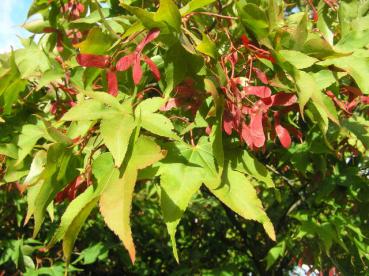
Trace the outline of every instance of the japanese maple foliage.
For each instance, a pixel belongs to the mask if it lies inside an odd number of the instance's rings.
[[[146,56],[142,54],[142,52],[147,44],[154,40],[158,37],[160,33],[160,29],[152,29],[147,35],[137,46],[134,53],[128,55],[123,57],[117,62],[116,67],[117,71],[125,71],[132,67],[132,72],[134,84],[137,85],[139,84],[142,78],[143,73],[141,65],[141,59],[148,65],[149,69],[152,73],[156,80],[159,81],[160,79],[160,72],[155,63],[151,59]]]
[[[106,55],[82,54],[77,55],[77,61],[81,66],[88,67],[92,67],[104,69],[105,68],[107,69],[106,76],[108,84],[108,91],[110,95],[117,96],[119,89],[118,87],[119,83],[116,75],[116,71],[125,71],[132,67],[133,80],[136,85],[140,83],[143,73],[141,66],[141,60],[143,60],[148,66],[153,75],[158,82],[160,79],[160,72],[155,63],[151,59],[146,56],[142,56],[142,52],[145,46],[160,35],[160,31],[156,29],[149,32],[147,36],[138,44],[135,51],[131,54],[123,57],[116,62],[116,66],[113,66],[111,57]]]
[[[2,135],[0,146],[1,182],[13,184],[27,196],[28,211],[25,220],[37,237],[53,206],[57,211],[53,236],[45,244],[44,252],[63,240],[63,254],[67,265],[73,262],[77,236],[96,206],[108,228],[121,240],[132,262],[140,261],[140,246],[135,246],[137,231],[147,231],[132,227],[131,216],[135,200],[146,202],[142,197],[135,198],[136,184],[142,182],[158,191],[154,196],[160,206],[165,224],[176,261],[181,260],[182,240],[177,247],[176,231],[187,208],[202,213],[190,203],[212,198],[217,205],[202,203],[204,208],[222,208],[233,227],[221,238],[225,241],[237,239],[238,250],[244,254],[241,272],[252,271],[259,275],[285,274],[296,265],[306,264],[322,273],[356,275],[364,273],[369,265],[367,227],[368,160],[369,138],[368,108],[369,104],[369,35],[368,30],[369,6],[362,1],[292,1],[242,0],[171,0],[147,1],[37,0],[30,6],[29,17],[37,14],[37,20],[25,23],[24,28],[40,36],[22,40],[23,48],[0,57],[0,126]]]

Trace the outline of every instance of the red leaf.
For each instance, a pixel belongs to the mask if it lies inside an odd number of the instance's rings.
[[[174,108],[179,106],[178,103],[178,102],[176,98],[170,98],[166,103],[165,105],[160,108],[160,111],[168,111]]]
[[[276,123],[275,128],[276,132],[279,139],[281,143],[284,148],[289,148],[291,144],[291,138],[289,133],[287,129],[280,125],[277,125]]]
[[[278,137],[281,143],[284,148],[289,148],[291,144],[291,137],[287,129],[283,127],[280,123],[279,114],[277,111],[275,114],[274,112],[275,124],[275,130]]]
[[[147,44],[156,39],[160,34],[160,29],[156,28],[155,28],[151,30],[150,31],[146,37],[145,38],[144,42]]]
[[[349,102],[346,106],[347,111],[350,113],[352,113],[355,108],[356,108],[359,103],[359,98],[355,98],[353,101]]]
[[[84,36],[84,35],[81,31],[73,30],[68,30],[67,32],[67,36],[70,40],[71,39],[72,44],[75,45],[73,44],[78,44]]]
[[[77,91],[75,89],[71,88],[68,87],[62,84],[59,84],[58,87],[59,88],[64,91],[64,92],[69,94],[72,95],[76,95],[77,93]]]
[[[369,96],[361,96],[360,100],[362,101],[360,102],[366,105],[368,105],[369,103]]]
[[[54,199],[55,204],[56,203],[60,203],[64,201],[67,197],[66,193],[63,191],[59,192],[58,192]]]
[[[242,114],[251,114],[252,112],[252,108],[249,107],[245,105],[243,106],[242,106],[241,110]]]
[[[230,55],[229,54],[229,59],[233,65],[237,64],[238,60],[238,54],[236,51],[234,52]]]
[[[148,66],[153,75],[157,81],[160,81],[161,78],[159,69],[158,68],[156,65],[151,59],[146,56],[144,56],[144,60]]]
[[[335,94],[332,91],[328,90],[326,92],[327,96],[331,98],[334,101],[335,105],[347,113],[350,113],[347,109],[345,104],[337,98]]]
[[[190,98],[195,97],[196,93],[196,87],[195,89],[193,80],[189,79],[186,80],[175,88],[176,95],[181,98]]]
[[[146,45],[158,37],[160,33],[160,29],[155,28],[155,29],[150,30],[150,31],[144,39],[140,42],[136,48],[136,52],[139,53],[141,52]]]
[[[70,7],[70,5],[71,4],[67,3],[63,5],[60,9],[62,13],[66,13],[67,9],[68,11]]]
[[[51,105],[50,112],[51,114],[55,115],[57,111],[58,105],[58,103],[57,102],[53,102]]]
[[[335,276],[336,274],[336,269],[337,268],[333,267],[329,270],[329,276]]]
[[[313,14],[313,21],[316,22],[318,21],[318,13],[314,5],[312,0],[308,0],[308,2],[312,10]]]
[[[61,191],[56,195],[55,200],[54,198],[55,203],[60,203],[64,201],[65,199],[69,199],[71,201],[76,198],[77,195],[82,192],[87,188],[87,183],[82,176],[78,176],[71,182]]]
[[[324,0],[324,1],[328,6],[334,10],[336,10],[336,8],[338,5],[337,0]]]
[[[254,71],[258,79],[264,84],[268,84],[268,79],[265,73],[258,68],[254,67],[253,66],[253,71]]]
[[[289,93],[285,93],[281,92],[272,96],[271,95],[272,102],[272,106],[290,106],[296,103],[297,103],[297,99],[296,95]]]
[[[64,50],[63,41],[63,35],[61,31],[51,27],[45,27],[43,30],[43,32],[48,33],[56,33],[57,37],[57,50],[58,52],[62,52]]]
[[[286,126],[287,130],[294,136],[298,138],[301,143],[303,142],[303,136],[302,132],[298,129],[292,126]]]
[[[298,262],[298,265],[301,269],[303,264],[303,260],[301,257]]]
[[[232,115],[228,112],[226,112],[224,113],[223,124],[223,128],[225,132],[229,135],[231,135],[233,127],[233,119]]]
[[[263,128],[262,120],[263,118],[263,114],[262,112],[258,112],[258,113],[252,115],[251,118],[249,127],[250,129],[250,133],[252,140],[253,145],[258,148],[262,147],[265,143],[265,136]]]
[[[125,71],[129,69],[133,64],[135,57],[134,53],[129,55],[125,56],[120,59],[117,63],[116,65],[116,69],[119,71]]]
[[[242,42],[246,48],[249,46],[250,42],[249,38],[245,35],[247,34],[243,34],[241,37]]]
[[[342,92],[348,95],[349,95],[349,101],[351,101],[357,97],[362,95],[363,94],[361,90],[355,87],[349,86],[343,86],[342,88]]]
[[[194,115],[200,107],[203,101],[203,98],[201,92],[197,90],[194,86],[194,81],[191,79],[187,79],[184,81],[179,85],[175,87],[175,97],[172,101],[168,102],[165,108],[170,109],[174,107],[181,107],[185,109],[186,110],[190,110]]]
[[[110,62],[110,57],[105,55],[101,55],[85,54],[80,54],[78,55],[77,56],[77,61],[81,66],[88,67],[104,68],[108,67],[108,66]]]
[[[242,111],[238,108],[236,104],[232,103],[228,105],[229,110],[232,117],[233,124],[233,128],[238,131],[239,130],[241,129],[241,123],[242,123],[244,118],[242,114]]]
[[[271,107],[273,102],[272,103],[272,98],[270,97],[265,97],[267,98],[263,98],[256,103],[254,107],[257,106],[259,107],[257,108],[263,111],[263,112],[267,112],[270,107]]]
[[[253,143],[253,141],[249,127],[245,124],[247,123],[243,123],[242,126],[242,132],[241,134],[242,138],[251,149],[253,149],[254,148]]]
[[[85,6],[83,4],[79,3],[78,2],[76,9],[81,13],[83,13],[85,9]]]
[[[254,95],[261,98],[266,98],[271,96],[271,91],[269,87],[265,86],[247,86],[243,89],[246,93],[246,95]]]
[[[143,74],[140,62],[140,57],[138,56],[137,55],[133,64],[133,80],[135,85],[138,85],[140,82],[142,78]]]
[[[269,53],[265,53],[262,52],[254,54],[257,56],[255,57],[266,59],[272,62],[273,63],[277,62],[276,61],[274,57]]]
[[[108,70],[107,73],[108,91],[108,93],[115,97],[118,95],[118,82],[117,77],[115,72],[111,70]]]

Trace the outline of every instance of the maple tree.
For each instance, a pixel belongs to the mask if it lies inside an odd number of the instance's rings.
[[[251,265],[249,269],[262,275],[303,264],[330,274],[358,275],[367,271],[369,263],[368,216],[367,212],[369,133],[368,113],[369,97],[369,3],[364,1],[292,1],[242,0],[234,1],[212,0],[108,1],[86,0],[34,0],[24,27],[37,36],[21,40],[23,47],[1,57],[0,77],[1,129],[0,157],[2,184],[14,183],[27,199],[28,207],[25,224],[33,218],[33,237],[37,237],[48,214],[53,219],[53,209],[64,210],[53,236],[47,239],[44,250],[49,250],[62,240],[65,261],[70,264],[75,242],[87,219],[97,206],[107,226],[119,237],[134,264],[136,258],[135,235],[131,229],[131,212],[137,182],[156,185],[163,219],[167,227],[174,257],[179,262],[181,254],[176,242],[176,230],[186,210],[196,196],[210,196],[219,200],[227,215],[244,240]]]

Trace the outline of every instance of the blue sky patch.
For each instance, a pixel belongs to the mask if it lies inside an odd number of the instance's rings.
[[[17,36],[21,36],[25,37],[28,36],[27,32],[22,29],[21,25],[25,22],[27,13],[30,6],[33,0],[2,0],[0,7],[0,53],[6,52],[10,51],[12,45],[15,48],[21,47]]]

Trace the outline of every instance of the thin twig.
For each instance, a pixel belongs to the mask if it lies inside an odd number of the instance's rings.
[[[210,33],[216,26],[217,24],[217,20],[215,19],[211,25],[211,26],[208,27],[205,31],[206,34]],[[218,14],[221,14],[223,10],[223,6],[222,5],[221,0],[217,0],[217,4]]]
[[[236,17],[235,17],[223,15],[210,12],[192,12],[188,14],[187,13],[186,17],[190,17],[194,15],[200,14],[202,15],[206,15],[220,18],[225,19],[236,20],[240,18]]]
[[[120,39],[120,36],[116,33],[115,32],[108,23],[105,18],[103,14],[100,6],[97,0],[94,0],[96,6],[99,14],[101,18],[102,23],[109,32],[116,38]]]

